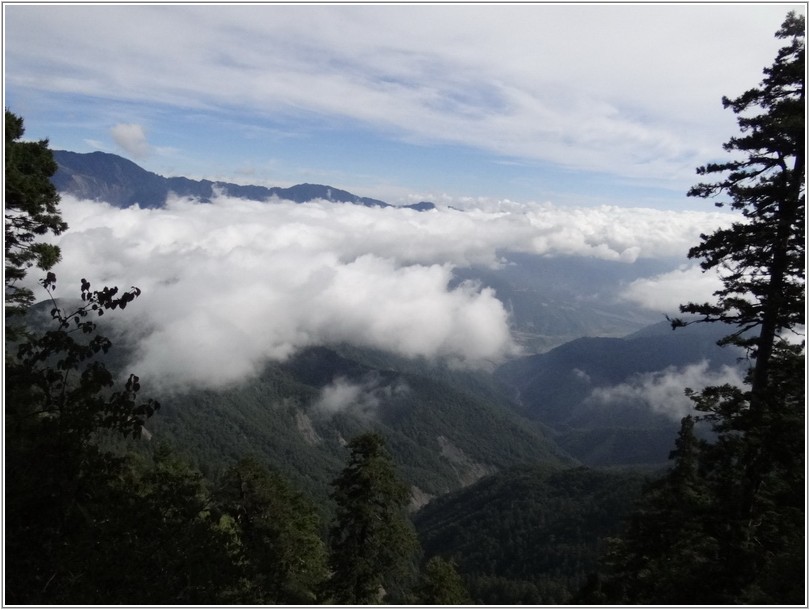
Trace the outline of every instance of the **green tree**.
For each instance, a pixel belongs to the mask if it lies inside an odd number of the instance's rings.
[[[718,182],[697,184],[688,195],[707,198],[725,193],[731,207],[743,213],[745,221],[703,237],[701,244],[690,250],[689,257],[702,259],[703,269],[722,268],[723,288],[716,293],[716,304],[685,304],[681,311],[734,325],[736,330],[726,341],[748,348],[754,361],[746,379],[748,390],[722,386],[691,394],[697,408],[718,434],[718,441],[704,453],[704,464],[716,495],[716,512],[724,517],[725,528],[718,532],[721,565],[725,566],[727,595],[735,600],[776,603],[795,598],[795,569],[786,571],[778,588],[760,581],[769,557],[796,556],[792,550],[802,529],[795,516],[803,509],[800,499],[783,492],[787,482],[804,484],[803,446],[792,426],[803,425],[803,374],[795,365],[802,357],[803,348],[789,345],[784,338],[805,323],[805,80],[805,18],[790,12],[775,36],[786,41],[759,86],[734,99],[723,98],[723,104],[737,114],[741,136],[731,138],[723,147],[735,157],[730,161],[698,168],[699,175],[720,174]],[[786,445],[796,450],[792,455],[785,455]],[[784,374],[789,371],[798,376],[791,379]],[[755,591],[761,584],[767,591]]]
[[[805,441],[804,437],[805,421],[804,351],[802,346],[777,341],[772,351],[768,398],[755,410],[751,408],[750,392],[726,386],[707,389],[693,396],[698,410],[704,412],[717,434],[717,440],[703,451],[701,464],[713,493],[713,520],[706,523],[719,543],[718,564],[723,569],[714,577],[713,588],[725,597],[720,603],[778,604],[803,602],[805,577],[804,538]]]
[[[753,360],[742,389],[729,385],[709,387],[697,393],[687,389],[701,420],[710,423],[715,436],[713,443],[698,443],[683,427],[673,456],[677,462],[666,477],[647,491],[629,529],[605,560],[610,575],[603,589],[622,603],[793,604],[804,602],[804,472],[804,345],[790,345],[784,338],[804,322],[805,123],[804,118],[804,18],[790,12],[776,36],[787,41],[766,73],[760,86],[722,103],[737,114],[741,136],[731,138],[724,146],[734,159],[697,168],[700,175],[722,174],[718,182],[697,184],[687,194],[699,197],[729,196],[728,205],[741,212],[745,220],[701,238],[701,243],[689,251],[689,258],[702,259],[702,269],[720,269],[723,287],[715,293],[716,303],[682,305],[681,312],[698,316],[696,322],[724,322],[735,328],[721,343],[744,346]],[[692,322],[672,321],[675,328]]]
[[[145,421],[160,407],[156,400],[139,401],[140,379],[131,374],[121,389],[114,391],[115,377],[98,358],[110,349],[110,341],[95,333],[95,323],[86,319],[96,307],[97,312],[117,308],[136,297],[134,291],[117,298],[114,290],[93,291],[85,281],[82,293],[85,304],[65,315],[53,299],[51,312],[56,328],[42,333],[27,331],[14,358],[7,358],[5,366],[5,391],[6,545],[7,551],[6,582],[9,599],[16,603],[72,603],[73,599],[61,596],[85,590],[93,575],[71,559],[93,534],[94,519],[110,520],[98,506],[112,502],[111,495],[124,466],[122,460],[99,449],[96,443],[99,434],[139,437]],[[49,291],[55,281],[51,273],[43,283]],[[90,556],[79,553],[82,562]]]
[[[114,392],[116,381],[102,359],[110,348],[110,340],[98,335],[93,318],[113,309],[123,309],[141,292],[135,288],[120,294],[117,288],[92,289],[88,281],[81,280],[81,306],[63,309],[53,295],[57,277],[48,269],[59,259],[59,248],[36,241],[49,233],[60,234],[66,227],[57,210],[58,198],[49,180],[56,167],[46,141],[28,143],[19,141],[23,133],[22,120],[6,110],[6,314],[26,314],[6,337],[5,388],[5,495],[6,591],[11,603],[66,603],[97,598],[84,595],[97,589],[93,582],[99,571],[91,569],[94,552],[86,552],[103,524],[118,518],[101,507],[112,506],[120,496],[117,485],[125,470],[124,460],[99,449],[95,441],[101,433],[138,437],[145,422],[160,407],[155,400],[139,401],[140,380],[133,374]],[[40,282],[50,297],[52,329],[44,331],[21,326],[33,317],[30,307],[34,293],[17,285],[34,265],[48,274]]]
[[[453,562],[446,560],[439,556],[434,556],[425,564],[415,591],[416,604],[425,605],[461,605],[470,604],[472,600],[466,587]]]
[[[336,504],[336,514],[330,533],[330,563],[332,574],[326,586],[329,601],[339,604],[373,604],[382,601],[386,590],[394,586],[398,579],[406,579],[418,547],[415,531],[405,511],[409,496],[408,488],[397,477],[393,463],[381,436],[372,432],[355,437],[348,446],[351,452],[347,465],[333,483],[332,497]]]
[[[220,484],[217,494],[219,508],[235,525],[240,547],[240,562],[246,582],[243,602],[263,604],[310,604],[316,601],[316,590],[328,575],[326,547],[319,534],[320,522],[315,508],[303,495],[292,488],[279,474],[270,471],[254,458],[245,458],[228,470]]]
[[[669,454],[673,464],[667,476],[648,483],[622,537],[606,540],[608,549],[603,559],[603,568],[608,568],[611,576],[607,579],[589,583],[590,590],[582,603],[602,603],[606,602],[644,604],[664,603],[673,604],[713,603],[710,573],[714,572],[717,555],[717,542],[710,531],[702,526],[713,509],[709,490],[699,471],[702,443],[694,435],[694,417],[683,418],[675,449]]]
[[[84,503],[85,523],[69,533],[70,537],[60,541],[64,553],[59,562],[61,570],[70,565],[76,577],[60,582],[61,591],[54,591],[52,598],[59,603],[117,605],[213,604],[230,602],[239,585],[234,539],[212,514],[210,494],[202,476],[164,445],[159,444],[146,459],[132,454],[116,460],[102,454],[102,464],[118,463],[108,481],[100,481],[94,496]]]
[[[4,193],[5,227],[5,255],[6,315],[23,313],[33,302],[33,293],[19,284],[25,277],[28,269],[34,265],[47,272],[59,261],[60,253],[58,246],[41,242],[40,238],[50,233],[58,235],[68,228],[62,219],[58,208],[59,196],[49,178],[58,170],[47,141],[27,142],[22,140],[24,133],[23,119],[6,109],[5,114],[5,189]]]
[[[699,175],[722,174],[717,182],[699,184],[690,189],[688,196],[710,198],[725,194],[730,201],[716,201],[718,207],[726,205],[741,212],[745,220],[701,237],[701,243],[689,250],[689,258],[702,259],[701,266],[704,270],[717,268],[722,270],[723,288],[715,293],[716,303],[691,303],[681,306],[681,312],[700,315],[703,321],[719,321],[734,325],[737,330],[726,340],[751,349],[755,361],[751,377],[752,408],[767,399],[771,356],[775,344],[782,333],[804,324],[805,250],[805,96],[805,18],[790,12],[776,36],[790,43],[780,49],[772,66],[764,69],[765,78],[759,87],[748,90],[736,99],[723,98],[723,105],[736,113],[741,135],[731,138],[723,147],[735,157],[725,163],[710,163],[697,169]]]

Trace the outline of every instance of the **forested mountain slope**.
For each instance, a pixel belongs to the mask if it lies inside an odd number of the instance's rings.
[[[507,362],[496,371],[496,378],[509,388],[521,413],[556,430],[560,444],[580,460],[593,465],[660,463],[665,461],[680,420],[689,404],[682,389],[709,376],[713,379],[739,379],[742,351],[729,347],[720,348],[716,343],[728,330],[721,325],[698,324],[673,331],[666,321],[643,329],[624,338],[582,337],[547,352]]]
[[[426,556],[439,555],[455,562],[475,602],[481,604],[569,604],[591,571],[595,570],[601,538],[619,533],[624,516],[628,514],[640,490],[642,478],[639,474],[601,471],[584,468],[564,469],[548,467],[514,467],[483,479],[470,487],[434,500],[417,513],[414,519]]]
[[[345,443],[356,435],[372,429],[383,435],[405,481],[412,487],[414,506],[430,497],[443,494],[511,465],[525,463],[574,464],[574,460],[558,447],[549,432],[495,400],[485,384],[460,386],[455,373],[432,375],[371,366],[341,355],[333,349],[312,347],[282,364],[269,364],[259,376],[248,383],[229,389],[194,391],[163,398],[161,413],[148,424],[153,442],[165,439],[188,454],[210,475],[216,477],[216,469],[245,455],[256,455],[275,466],[313,496],[325,500],[329,483],[341,467]]]

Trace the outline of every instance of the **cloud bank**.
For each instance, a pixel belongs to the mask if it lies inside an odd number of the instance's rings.
[[[689,301],[698,303],[711,302],[715,300],[714,293],[723,287],[720,275],[713,269],[705,272],[696,264],[682,266],[670,272],[647,278],[640,278],[632,282],[623,290],[622,298],[628,301],[636,303],[648,309],[664,312],[668,314],[679,314],[679,305]]]
[[[504,251],[587,256],[630,263],[640,257],[672,256],[685,251],[700,232],[731,220],[725,215],[606,208],[572,209],[504,203],[492,206],[470,206],[467,211],[442,209],[424,213],[394,208],[379,209],[329,203],[252,202],[220,196],[210,205],[174,198],[162,209],[117,209],[101,202],[80,201],[67,196],[62,199],[62,212],[71,229],[58,239],[64,260],[55,268],[63,297],[85,276],[95,285],[139,286],[143,293],[120,318],[138,347],[129,368],[167,388],[190,385],[210,387],[239,382],[258,372],[267,360],[283,360],[302,347],[343,342],[385,350],[408,357],[438,359],[458,367],[490,367],[517,353],[508,312],[492,288],[471,282],[454,282],[454,269],[471,265],[499,266]]]
[[[699,391],[705,387],[727,384],[743,387],[743,374],[737,369],[725,366],[717,370],[711,370],[707,361],[702,362],[679,368],[669,367],[661,371],[637,375],[633,380],[618,385],[605,388],[596,388],[586,400],[592,403],[608,406],[612,404],[636,404],[644,406],[655,412],[666,415],[676,421],[689,414],[694,412],[694,405],[685,394],[684,387]]]

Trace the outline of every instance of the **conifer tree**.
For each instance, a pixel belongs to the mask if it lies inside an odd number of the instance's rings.
[[[319,534],[320,523],[314,507],[301,493],[296,491],[278,474],[269,470],[254,458],[244,458],[226,472],[217,492],[219,507],[235,524],[240,547],[241,564],[247,580],[247,588],[243,601],[247,603],[274,604],[305,604],[315,602],[317,588],[327,577],[326,548]]]
[[[387,586],[406,575],[418,546],[415,531],[404,510],[409,498],[408,488],[398,479],[391,457],[385,449],[384,440],[378,434],[368,433],[354,438],[348,445],[351,452],[347,465],[333,483],[332,497],[336,503],[336,515],[330,533],[330,561],[332,574],[327,585],[329,601],[339,604],[373,604],[382,601]]]
[[[23,313],[32,303],[33,294],[30,290],[19,285],[30,267],[35,266],[44,271],[49,271],[61,256],[58,246],[41,242],[40,238],[50,233],[58,235],[68,228],[62,219],[58,207],[60,198],[49,178],[58,170],[46,140],[31,142],[23,141],[24,129],[23,119],[5,109],[5,168],[4,201],[5,229],[5,303],[6,315]]]
[[[713,603],[713,593],[708,576],[713,570],[716,557],[716,542],[712,534],[703,527],[704,518],[712,508],[710,493],[699,471],[700,452],[703,444],[694,434],[695,419],[688,415],[681,421],[681,428],[670,456],[673,463],[668,475],[647,485],[622,537],[608,540],[609,551],[603,561],[611,573],[611,579],[599,585],[609,591],[610,602],[641,604],[688,604]],[[586,602],[599,602],[595,597]]]
[[[772,66],[764,69],[765,77],[759,87],[747,91],[735,99],[723,98],[723,105],[736,113],[741,135],[731,138],[723,147],[734,159],[723,163],[710,163],[697,169],[699,175],[721,174],[717,182],[699,184],[690,189],[688,196],[710,198],[726,195],[729,200],[715,202],[720,207],[726,205],[741,212],[745,220],[701,237],[701,243],[689,251],[689,258],[702,259],[701,266],[704,270],[719,268],[722,272],[723,288],[716,292],[717,303],[689,303],[681,307],[681,312],[700,315],[704,321],[721,321],[737,327],[726,341],[750,348],[755,361],[751,378],[753,408],[767,398],[771,355],[774,346],[782,333],[804,324],[805,298],[805,136],[805,18],[790,12],[776,36],[790,43],[780,49]]]
[[[723,284],[715,304],[686,304],[681,311],[735,325],[735,331],[725,341],[748,348],[753,362],[746,379],[749,388],[715,387],[691,394],[697,408],[718,434],[717,442],[705,452],[703,461],[716,495],[715,511],[723,516],[725,526],[717,535],[726,578],[714,584],[736,600],[764,603],[784,603],[768,585],[760,582],[766,565],[772,558],[793,555],[795,565],[801,565],[793,550],[802,525],[795,519],[802,503],[780,492],[788,481],[804,483],[804,452],[795,427],[804,425],[799,405],[804,403],[804,393],[795,362],[803,358],[803,349],[787,342],[794,330],[805,323],[805,167],[806,163],[805,86],[805,18],[790,12],[775,36],[788,42],[778,53],[760,85],[733,99],[723,98],[723,104],[737,115],[741,136],[731,138],[723,148],[734,156],[731,161],[697,168],[700,175],[720,174],[718,182],[697,184],[688,195],[707,198],[725,194],[731,207],[743,213],[745,220],[707,236],[688,253],[691,258],[700,258],[704,269],[721,268]],[[793,568],[783,572],[780,595],[792,595],[799,574]],[[795,448],[793,455],[785,456],[785,445]],[[791,379],[784,374],[791,371],[799,377]]]
[[[702,269],[720,269],[723,287],[715,293],[716,303],[683,304],[681,312],[700,316],[694,321],[673,320],[673,328],[696,322],[723,322],[734,328],[721,343],[738,345],[748,350],[752,363],[743,388],[726,385],[688,392],[699,414],[696,419],[709,423],[714,433],[713,443],[697,443],[683,427],[674,454],[675,464],[664,479],[647,490],[628,530],[605,561],[609,577],[600,581],[614,603],[795,604],[804,602],[804,451],[804,344],[792,345],[785,339],[805,321],[804,223],[805,219],[804,18],[790,12],[775,36],[787,40],[759,86],[734,99],[723,98],[723,104],[737,115],[741,135],[730,139],[724,147],[733,160],[698,167],[699,175],[720,174],[718,182],[697,184],[687,194],[705,198],[725,195],[729,200],[717,202],[741,212],[745,220],[701,237],[701,243],[689,251],[689,258],[702,259]]]
[[[422,605],[463,605],[472,603],[469,593],[453,562],[434,555],[425,565],[415,592],[416,602]]]

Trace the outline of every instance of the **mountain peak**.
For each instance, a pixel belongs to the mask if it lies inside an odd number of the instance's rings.
[[[110,153],[103,152],[79,153],[54,149],[53,154],[59,168],[51,180],[57,190],[79,198],[104,201],[118,207],[128,207],[135,204],[145,208],[160,208],[165,206],[167,196],[172,192],[181,197],[194,197],[203,202],[211,202],[217,190],[230,196],[259,201],[281,199],[301,203],[318,200],[382,208],[393,206],[383,201],[355,195],[347,191],[327,185],[305,183],[286,188],[236,184],[206,180],[194,180],[183,177],[164,177],[144,169],[126,158]],[[421,211],[436,208],[432,203],[423,202],[406,207]]]

